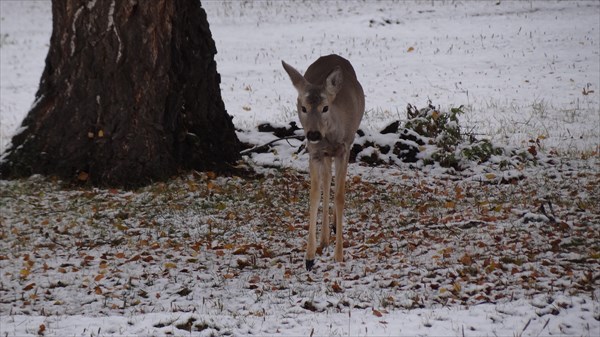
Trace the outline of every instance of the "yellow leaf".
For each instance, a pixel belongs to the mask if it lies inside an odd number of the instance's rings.
[[[30,270],[28,269],[21,269],[20,274],[21,277],[24,278],[28,277],[30,274]]]
[[[103,130],[99,130],[98,133],[98,137],[100,138],[104,137],[104,133]]]
[[[495,179],[496,177],[496,175],[492,173],[487,173],[485,176],[486,179],[491,180]]]
[[[410,46],[407,50],[407,52],[412,52],[416,49],[415,48],[411,46],[411,48]]]
[[[120,223],[115,223],[114,226],[115,227],[119,230],[124,231],[128,230],[128,227]]]
[[[453,285],[453,288],[454,292],[458,292],[457,293],[461,291],[461,285],[457,282],[456,281]]]
[[[455,208],[456,205],[454,201],[446,201],[444,205],[444,207],[450,209]]]
[[[171,262],[167,262],[164,264],[164,268],[167,269],[172,269],[177,267],[177,265],[175,263]]]

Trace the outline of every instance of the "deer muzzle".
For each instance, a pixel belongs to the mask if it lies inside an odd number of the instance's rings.
[[[318,143],[320,140],[321,142],[322,137],[321,133],[318,131],[310,131],[306,133],[306,137],[309,142],[314,143]]]

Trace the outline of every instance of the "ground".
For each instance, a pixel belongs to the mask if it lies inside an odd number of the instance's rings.
[[[0,336],[250,335],[323,336],[534,336],[557,335],[592,336],[600,334],[600,210],[598,147],[600,124],[600,5],[596,2],[424,2],[204,2],[217,46],[224,100],[244,142],[261,145],[275,136],[255,131],[261,120],[281,125],[297,120],[294,110],[295,91],[280,66],[281,59],[303,70],[319,55],[337,52],[352,60],[367,97],[367,112],[361,128],[374,135],[392,120],[404,121],[406,104],[425,105],[429,98],[443,109],[465,105],[464,128],[503,146],[528,148],[533,145],[543,160],[516,165],[506,172],[489,163],[478,164],[467,174],[451,174],[435,166],[403,164],[372,167],[359,163],[349,165],[345,222],[345,263],[333,263],[331,247],[318,256],[313,272],[304,271],[308,188],[307,155],[297,152],[299,142],[279,142],[271,151],[246,157],[246,164],[258,172],[255,177],[227,177],[193,172],[135,191],[111,190],[72,186],[45,176],[16,181],[0,181]],[[1,143],[3,152],[31,103],[41,74],[50,31],[49,2],[1,2]]]

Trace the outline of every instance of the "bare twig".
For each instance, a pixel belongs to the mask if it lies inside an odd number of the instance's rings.
[[[247,155],[247,154],[259,152],[263,150],[268,148],[271,145],[279,141],[286,140],[286,141],[292,139],[303,140],[306,138],[303,136],[289,136],[287,137],[279,138],[262,145],[253,147],[254,148],[247,149],[240,152],[240,155]]]

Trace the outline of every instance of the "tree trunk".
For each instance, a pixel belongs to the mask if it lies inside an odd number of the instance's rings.
[[[240,147],[231,118],[225,110],[220,91],[220,79],[214,59],[216,51],[205,13],[199,0],[154,0],[150,1],[92,0],[52,0],[53,28],[49,51],[34,105],[23,122],[24,131],[14,137],[0,168],[3,178],[25,177],[34,174],[55,175],[67,180],[77,179],[105,186],[136,187],[167,178],[184,169],[227,171],[239,158]]]

